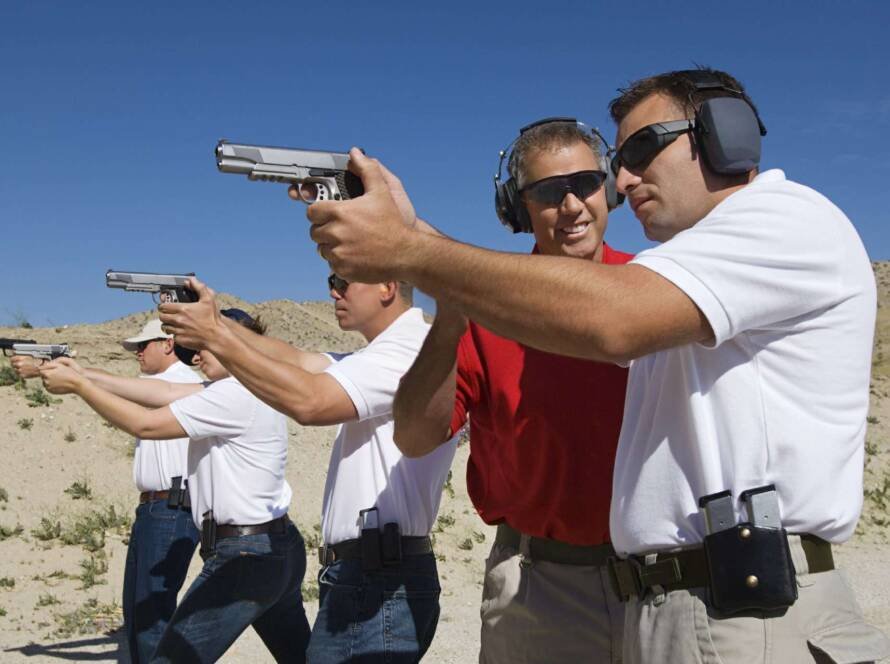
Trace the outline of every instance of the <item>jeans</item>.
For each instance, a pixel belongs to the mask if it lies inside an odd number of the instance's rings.
[[[284,534],[260,534],[218,539],[215,551],[206,558],[200,575],[194,581],[171,619],[154,655],[153,662],[216,662],[248,626],[252,625],[277,662],[304,662],[310,631],[303,605],[301,586],[306,567],[306,557],[303,539],[294,524],[289,524]]]
[[[440,612],[439,602],[440,588],[435,557],[431,554],[405,557],[400,565],[369,572],[363,572],[360,560],[341,560],[323,568],[319,574],[319,610],[313,630],[308,653],[311,664],[322,664],[348,662],[369,664],[373,662],[401,663],[418,662],[426,652],[433,640]]]
[[[131,531],[126,558],[122,600],[126,635],[132,663],[137,664],[149,662],[162,634],[176,607],[177,595],[184,582],[191,559],[200,535],[193,523],[190,512],[167,507],[166,499],[139,504]]]

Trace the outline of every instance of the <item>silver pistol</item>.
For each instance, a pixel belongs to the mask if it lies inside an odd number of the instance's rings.
[[[325,200],[346,200],[362,195],[364,191],[361,179],[347,170],[349,155],[345,153],[231,143],[226,140],[219,140],[214,152],[218,169],[225,173],[245,174],[250,180],[281,182],[295,185],[302,200],[307,203]]]
[[[142,292],[151,293],[154,299],[157,293],[156,303],[173,302],[189,303],[198,301],[197,294],[186,286],[187,279],[196,275],[194,273],[180,274],[172,274],[129,272],[109,270],[106,273],[106,286],[131,292]]]

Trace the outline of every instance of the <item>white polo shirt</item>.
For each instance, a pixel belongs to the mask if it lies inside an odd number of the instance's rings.
[[[359,511],[377,506],[379,526],[393,521],[399,524],[402,535],[417,536],[428,535],[436,519],[443,487],[455,453],[456,443],[453,439],[422,458],[408,458],[402,455],[393,441],[393,401],[401,378],[411,366],[430,328],[419,308],[412,308],[403,314],[364,348],[346,356],[329,355],[335,362],[325,370],[345,389],[357,409],[358,420],[341,425],[333,447],[325,488],[322,518],[322,532],[325,544],[334,544],[360,535]]]
[[[193,520],[200,527],[205,512],[212,509],[214,520],[220,524],[254,525],[275,519],[286,514],[293,493],[285,478],[288,437],[285,417],[255,397],[233,377],[207,384],[204,390],[169,404],[171,411],[190,438],[188,458],[188,477]]]
[[[624,418],[616,460],[611,511],[611,537],[619,553],[639,553],[698,544],[707,532],[697,504],[700,496],[729,489],[736,498],[742,490],[773,483],[777,485],[782,523],[789,532],[814,534],[835,543],[845,541],[853,532],[861,510],[864,445],[877,291],[869,259],[854,226],[838,208],[814,190],[786,180],[783,171],[769,170],[722,202],[698,224],[655,248],[642,252],[633,262],[659,273],[685,292],[705,315],[717,339],[712,346],[692,344],[654,353],[631,363]]]
[[[147,440],[136,438],[133,471],[133,478],[139,492],[162,491],[171,488],[171,478],[176,476],[187,477],[188,438],[160,441]],[[177,361],[164,371],[154,375],[147,375],[142,377],[162,380],[173,383],[201,383],[202,379],[196,372],[181,362]]]

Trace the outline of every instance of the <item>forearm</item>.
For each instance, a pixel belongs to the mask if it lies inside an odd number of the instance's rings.
[[[329,362],[319,353],[304,351],[282,340],[258,334],[231,320],[224,319],[226,331],[233,334],[256,352],[261,353],[269,358],[281,363],[291,364],[311,373],[318,373],[324,369]]]
[[[695,330],[679,329],[677,311],[698,317],[696,308],[680,290],[672,287],[669,297],[654,297],[648,291],[654,280],[665,281],[645,268],[633,265],[604,265],[584,260],[548,256],[509,254],[491,251],[423,233],[412,233],[408,251],[403,252],[398,278],[409,281],[428,294],[451,302],[470,318],[496,333],[544,351],[600,361],[622,361],[691,341],[707,338],[707,324],[704,320]],[[665,320],[663,326],[651,322]]]
[[[102,388],[91,380],[83,380],[75,391],[94,411],[116,427],[134,436],[147,438],[151,410],[130,401]]]
[[[101,370],[88,368],[83,370],[85,376],[98,387],[128,401],[147,407],[155,408],[167,405],[184,396],[186,392],[197,391],[201,386],[177,389],[169,382],[155,379],[118,376]]]
[[[313,374],[294,364],[283,363],[276,358],[257,351],[257,347],[246,343],[242,336],[227,329],[217,336],[213,341],[213,345],[208,348],[235,378],[259,399],[278,411],[286,414],[301,423],[308,423],[317,395],[313,387]],[[253,336],[259,339],[264,339],[259,335],[254,335],[248,340],[253,341]]]
[[[418,457],[428,453],[447,440],[455,402],[457,351],[461,336],[466,328],[466,320],[458,311],[440,302],[434,322],[414,363],[402,379],[394,403],[394,439],[401,452],[409,457]]]

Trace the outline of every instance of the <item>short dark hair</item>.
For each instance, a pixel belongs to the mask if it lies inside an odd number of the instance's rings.
[[[264,335],[267,330],[267,325],[262,321],[260,316],[253,317],[243,310],[238,308],[228,308],[219,310],[223,316],[260,335]]]
[[[682,70],[672,71],[636,80],[624,88],[618,88],[619,96],[609,102],[609,113],[617,125],[639,104],[651,95],[660,94],[673,100],[689,119],[693,118],[695,108],[708,99],[727,96],[727,91],[716,89],[699,91],[689,73],[691,71],[706,73],[715,78],[725,87],[736,92],[756,110],[755,106],[745,91],[744,86],[734,77],[723,71],[701,66],[695,70]]]
[[[413,287],[410,283],[403,281],[398,281],[398,293],[403,302],[409,305],[409,306],[413,305]]]
[[[601,157],[599,142],[592,134],[586,131],[575,122],[567,121],[563,122],[549,122],[538,125],[522,133],[513,145],[507,169],[519,188],[525,185],[524,179],[529,155],[533,152],[539,150],[554,150],[579,143],[587,144],[598,161]]]

